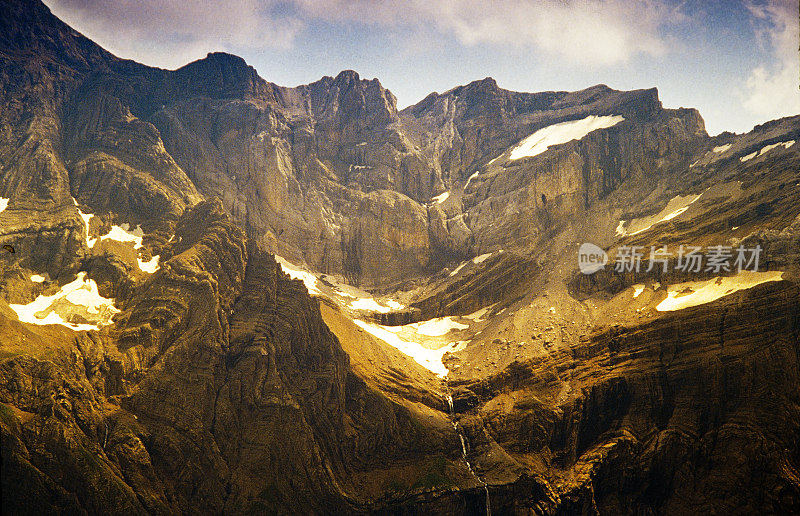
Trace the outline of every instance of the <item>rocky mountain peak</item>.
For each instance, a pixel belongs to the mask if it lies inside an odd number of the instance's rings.
[[[225,52],[219,51],[217,52],[209,52],[206,57],[185,65],[183,68],[199,65],[229,67],[232,69],[245,70],[252,69],[242,57]]]
[[[55,56],[57,61],[64,62],[76,70],[85,71],[91,68],[103,67],[109,62],[115,60],[114,56],[54,16],[48,7],[38,0],[7,0],[0,3],[0,55],[10,51],[37,56],[40,60]]]
[[[270,100],[274,100],[273,88],[271,84],[261,78],[253,67],[247,64],[243,58],[223,52],[211,52],[204,58],[185,65],[174,72],[174,78],[179,84],[191,92],[217,98],[246,97],[255,97],[267,95]]]
[[[453,91],[457,95],[479,92],[500,94],[503,90],[498,85],[495,79],[491,77],[486,77],[484,79],[473,81],[464,86],[458,87]]]
[[[360,81],[360,76],[356,71],[352,70],[342,70],[334,79],[333,81],[338,84],[345,85],[354,85]]]
[[[372,127],[370,128],[382,127],[397,120],[396,99],[392,93],[383,87],[378,79],[361,79],[358,73],[352,70],[344,70],[334,78],[327,76],[318,81],[302,87],[309,100],[314,118],[319,121],[332,121],[338,124],[350,125],[354,124],[361,128]]]

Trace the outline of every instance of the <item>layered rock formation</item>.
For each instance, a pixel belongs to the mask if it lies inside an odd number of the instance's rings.
[[[179,513],[484,513],[576,514],[738,512],[792,513],[800,510],[798,443],[800,211],[800,116],[769,122],[744,135],[708,136],[695,109],[663,109],[655,89],[622,92],[600,85],[576,92],[509,93],[489,78],[429,97],[399,112],[390,90],[349,70],[294,89],[271,84],[238,57],[218,52],[171,72],[114,57],[58,20],[40,2],[15,0],[0,7],[0,243],[13,250],[0,253],[0,411],[4,512]],[[628,247],[761,246],[761,285],[735,292],[736,270],[677,272],[673,256],[664,270],[616,271],[613,260]],[[613,263],[592,276],[577,272],[577,247],[587,240],[604,248]],[[697,296],[702,287],[714,295],[666,310],[664,300]],[[61,298],[75,314],[44,320]]]
[[[656,91],[618,92],[601,85],[579,92],[515,93],[500,89],[491,78],[430,97],[398,114],[395,97],[376,80],[367,81],[350,71],[290,90],[264,81],[239,57],[218,53],[169,73],[117,59],[55,22],[58,39],[71,48],[89,48],[93,64],[63,60],[59,49],[46,49],[69,73],[70,81],[60,81],[61,96],[51,100],[50,119],[61,120],[55,109],[63,109],[65,123],[52,126],[52,137],[64,140],[64,149],[51,148],[71,182],[57,186],[56,202],[67,207],[67,192],[97,212],[113,211],[132,224],[159,221],[165,229],[201,194],[221,197],[226,208],[251,236],[273,251],[367,287],[385,287],[424,275],[453,261],[517,243],[536,241],[554,216],[570,213],[606,194],[628,177],[640,179],[683,163],[705,135],[697,112],[662,110]],[[597,114],[623,115],[626,124],[534,167],[527,163],[470,183],[463,200],[455,194],[446,206],[428,206],[432,196],[464,186],[468,177],[506,149],[540,127]],[[4,180],[5,197],[21,198],[24,186],[10,176]],[[33,54],[30,33],[9,41],[9,47]],[[520,234],[521,220],[535,219],[529,234]],[[512,203],[503,214],[497,210],[499,199]],[[29,20],[20,20],[14,30],[31,25]],[[26,168],[15,161],[14,170]],[[552,201],[544,208],[541,198]]]
[[[689,309],[659,319],[599,329],[556,354],[513,363],[504,370],[479,381],[465,379],[452,384],[458,386],[455,406],[473,445],[473,463],[488,482],[499,486],[493,504],[511,512],[521,511],[531,503],[544,511],[611,514],[647,512],[663,513],[760,512],[790,513],[797,510],[798,488],[793,471],[797,441],[797,323],[798,291],[795,285],[781,283],[766,285],[713,304]],[[518,490],[529,484],[531,475],[538,479],[544,493],[540,499],[520,501]]]
[[[301,283],[286,278],[273,258],[245,240],[243,231],[228,221],[219,202],[197,204],[179,222],[176,242],[161,270],[134,288],[126,299],[117,300],[123,309],[112,330],[93,334],[26,326],[3,312],[4,358],[2,367],[3,433],[4,509],[13,511],[48,510],[124,511],[133,513],[303,511],[312,512],[365,510],[381,498],[392,478],[422,482],[433,461],[449,473],[438,481],[458,485],[470,479],[456,459],[456,436],[444,417],[390,399],[352,373],[347,355],[320,317],[318,301],[309,297]]]

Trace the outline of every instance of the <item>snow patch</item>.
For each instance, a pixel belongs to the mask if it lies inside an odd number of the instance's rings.
[[[745,162],[750,160],[757,156],[759,152],[760,151],[756,151],[752,153],[742,157],[740,159],[741,162]]]
[[[432,200],[437,204],[438,204],[443,202],[449,198],[450,193],[451,192],[447,191],[443,193],[433,197]]]
[[[632,236],[646,231],[656,224],[670,220],[680,215],[689,209],[690,205],[699,199],[702,194],[697,195],[677,196],[673,197],[663,209],[658,213],[652,216],[631,220],[626,230],[625,225],[627,221],[621,220],[616,229],[617,236]]]
[[[87,247],[92,248],[96,242],[98,238],[90,238],[89,235],[90,222],[94,215],[92,214],[87,214],[83,212],[77,207],[78,205],[77,201],[73,197],[73,202],[75,205],[78,212],[84,223],[84,234]]]
[[[460,342],[449,343],[437,349],[431,349],[423,346],[419,343],[402,339],[396,333],[400,331],[400,327],[388,327],[369,323],[359,320],[354,320],[354,323],[364,330],[409,356],[419,364],[440,377],[444,377],[448,375],[448,370],[441,361],[445,353],[457,351],[462,348],[464,344]]]
[[[464,187],[464,190],[466,190],[472,180],[476,178],[479,175],[480,171],[477,171],[470,175]]]
[[[494,253],[486,253],[473,258],[472,262],[475,264],[479,264],[481,263],[490,257]]]
[[[637,298],[643,292],[645,288],[645,284],[636,284],[634,285],[633,286],[634,290],[633,294],[633,298]]]
[[[0,213],[4,211],[8,206],[10,200],[11,199],[7,198],[0,197]]]
[[[402,304],[394,300],[390,300],[385,303],[390,307],[390,308],[396,310],[400,310],[405,308],[405,305]]]
[[[782,146],[786,149],[790,148],[791,146],[795,144],[795,140],[790,140],[788,141],[780,142],[764,146],[759,150],[747,155],[740,158],[740,162],[745,162],[758,156],[763,155],[772,150],[778,147]]]
[[[448,275],[452,277],[459,273],[469,262],[470,261],[466,261],[461,264]]]
[[[466,266],[471,262],[476,265],[482,263],[495,253],[486,253],[475,257],[462,263],[455,269],[449,273],[449,276],[452,277],[456,275]],[[501,249],[496,252],[501,253],[504,251]]]
[[[720,153],[724,152],[730,148],[731,148],[732,144],[728,143],[723,145],[714,147],[712,150],[715,153]]]
[[[510,159],[515,160],[525,157],[535,156],[546,151],[549,147],[582,138],[594,130],[608,128],[614,126],[625,119],[621,115],[605,116],[597,116],[591,115],[583,119],[559,123],[538,130],[524,139],[511,151]]]
[[[137,257],[137,262],[140,269],[144,272],[150,273],[154,273],[160,268],[159,263],[160,255],[156,255],[151,257],[150,261],[144,261]]]
[[[429,321],[410,324],[408,326],[414,329],[418,334],[422,335],[435,337],[442,336],[448,333],[452,330],[460,330],[468,328],[469,325],[456,322],[451,316],[450,316],[427,320]]]
[[[86,280],[86,272],[80,272],[75,280],[65,285],[56,293],[48,296],[40,295],[32,302],[24,305],[20,304],[9,304],[10,308],[15,311],[20,321],[36,325],[59,324],[77,331],[82,330],[96,330],[105,325],[110,324],[112,316],[120,311],[114,306],[114,299],[105,298],[100,295],[95,280]],[[74,315],[79,316],[88,323],[76,323],[68,322],[64,317],[69,318]]]
[[[30,280],[33,282],[37,283],[41,283],[45,281],[45,277],[38,274],[34,274],[30,276]]]
[[[302,280],[309,294],[314,295],[322,295],[322,293],[317,287],[317,278],[311,273],[299,267],[292,264],[280,256],[275,255],[275,259],[280,265],[284,273],[286,273],[292,279],[297,279]]]
[[[114,240],[120,242],[134,242],[134,249],[141,249],[144,232],[139,224],[135,229],[131,230],[129,224],[125,223],[118,225],[112,225],[110,231],[105,235],[93,238],[89,238],[90,221],[95,215],[82,212],[78,206],[78,202],[73,198],[73,202],[79,214],[84,221],[85,229],[85,239],[88,247],[93,248],[99,237],[99,240]]]
[[[741,271],[736,276],[720,277],[704,281],[687,282],[671,285],[667,289],[668,297],[656,306],[657,311],[674,311],[711,302],[740,290],[748,289],[765,282],[778,281],[782,280],[783,272],[777,271],[762,272],[746,271]]]
[[[791,141],[781,142],[777,143],[768,145],[764,147],[760,150],[759,155],[762,155],[780,146],[784,146],[787,149],[792,146],[796,142],[793,140],[789,140]]]
[[[129,224],[124,223],[119,225],[112,225],[111,229],[109,233],[100,237],[101,241],[106,240],[113,240],[124,243],[127,242],[134,242],[134,249],[139,249],[142,247],[142,243],[144,232],[138,224],[135,229],[131,230]],[[87,224],[87,231],[88,229],[88,222]]]
[[[349,305],[351,309],[358,310],[363,310],[376,312],[383,313],[388,313],[391,309],[378,303],[372,298],[360,298],[353,301]]]

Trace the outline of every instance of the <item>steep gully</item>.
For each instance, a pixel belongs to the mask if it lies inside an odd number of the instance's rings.
[[[452,394],[447,394],[446,399],[448,405],[450,418],[454,429],[457,433],[460,441],[462,453],[462,457],[469,471],[478,481],[483,487],[485,494],[485,510],[487,516],[491,516],[491,502],[490,495],[487,483],[475,472],[473,467],[468,458],[467,441],[463,431],[459,427],[458,423],[455,419],[455,415]]]

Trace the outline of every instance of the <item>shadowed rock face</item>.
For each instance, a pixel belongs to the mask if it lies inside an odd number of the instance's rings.
[[[44,507],[66,510],[122,510],[126,512],[253,511],[294,509],[309,512],[364,510],[380,497],[385,484],[362,486],[377,466],[379,479],[422,475],[432,453],[455,478],[467,475],[456,461],[456,437],[445,421],[431,421],[371,388],[351,372],[347,355],[320,317],[318,301],[309,297],[302,283],[288,279],[271,256],[246,243],[243,231],[229,221],[218,202],[197,204],[178,223],[179,242],[159,272],[134,288],[113,331],[94,335],[34,326],[34,331],[3,314],[1,322],[8,351],[2,365],[3,445],[4,493],[4,509],[21,511],[46,491],[51,497],[37,501]],[[21,485],[23,477],[36,481]]]
[[[795,512],[799,487],[785,465],[794,462],[797,452],[797,379],[798,291],[796,286],[782,283],[765,285],[710,306],[696,307],[649,322],[597,330],[560,354],[514,365],[481,381],[461,381],[454,405],[469,433],[478,467],[512,485],[520,464],[538,456],[545,461],[540,474],[552,480],[552,502],[570,512],[631,513],[650,511],[661,513],[691,513],[716,511]],[[508,510],[519,510],[519,501],[507,485],[495,501]],[[761,492],[764,482],[772,487],[770,493]]]
[[[268,83],[239,57],[219,52],[171,72],[116,58],[56,19],[41,2],[12,1],[0,6],[0,195],[9,205],[0,212],[0,242],[16,249],[0,253],[0,421],[4,512],[179,513],[482,513],[488,500],[495,513],[577,514],[738,512],[793,513],[800,511],[798,385],[800,234],[800,144],[800,116],[769,122],[746,134],[709,137],[695,109],[664,110],[655,89],[623,92],[600,85],[577,92],[520,93],[503,90],[490,78],[430,96],[399,113],[390,90],[349,70],[294,89]],[[600,245],[614,259],[622,246],[761,245],[763,268],[784,277],[699,306],[659,313],[668,286],[730,274],[604,270],[588,277],[577,272],[576,249],[586,240]],[[20,322],[13,307],[55,294],[81,271],[119,311],[110,324],[93,331]],[[417,323],[442,316],[458,323],[437,338],[460,344],[442,359],[450,371],[444,380],[364,329],[368,321],[391,326],[383,332],[424,338]],[[519,158],[511,152],[522,139],[553,124],[579,122],[589,117],[621,117],[617,123]],[[384,313],[355,309],[351,286],[360,286],[404,306]],[[286,275],[273,254],[307,266],[318,294]],[[693,198],[680,213],[656,220],[674,198]],[[154,273],[135,264],[158,256]]]

